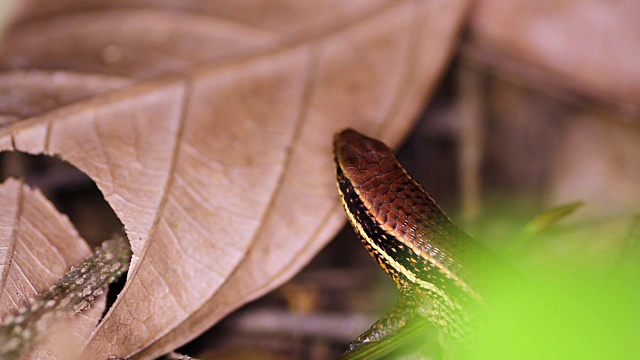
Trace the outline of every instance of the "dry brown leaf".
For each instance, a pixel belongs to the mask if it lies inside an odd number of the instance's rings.
[[[601,218],[635,213],[640,193],[637,154],[640,95],[640,48],[640,28],[636,14],[640,13],[640,2],[627,0],[610,2],[596,1],[502,1],[484,0],[477,2],[471,24],[472,43],[470,55],[496,65],[497,72],[527,86],[515,86],[509,81],[499,80],[490,85],[493,110],[490,116],[490,143],[494,144],[487,158],[509,178],[509,182],[541,191],[539,197],[555,205],[583,199],[587,204],[576,218]]]
[[[573,81],[590,93],[595,92],[606,98],[610,96],[616,97],[621,101],[638,106],[640,97],[640,39],[640,24],[637,20],[640,9],[640,2],[633,0],[616,1],[580,0],[510,1],[484,0],[478,2],[473,13],[472,26],[474,37],[526,63],[552,71]]]
[[[86,243],[78,234],[67,218],[58,213],[51,203],[39,192],[13,179],[9,179],[0,185],[0,232],[0,314],[5,315],[14,313],[21,307],[26,305],[30,298],[46,290],[63,276],[71,267],[90,255],[91,251]],[[87,341],[102,315],[105,303],[104,295],[91,309],[74,318],[57,323],[47,334],[23,359],[54,359],[61,353],[70,354],[77,353]]]
[[[125,357],[152,358],[190,340],[232,310],[280,284],[297,272],[334,234],[344,222],[333,178],[331,137],[340,128],[351,126],[395,145],[405,135],[438,77],[454,44],[467,1],[361,1],[356,5],[333,1],[306,3],[287,1],[262,2],[247,8],[234,2],[191,2],[183,7],[136,1],[100,2],[23,2],[0,52],[0,65],[13,69],[40,68],[40,72],[13,72],[5,77],[25,79],[0,87],[25,104],[36,104],[36,110],[2,109],[9,124],[0,130],[0,148],[57,155],[78,167],[93,179],[126,228],[134,253],[125,288],[96,330],[83,355],[87,358]]]
[[[622,216],[637,213],[640,199],[640,158],[638,154],[640,150],[640,129],[620,121],[613,116],[601,118],[587,114],[581,114],[567,120],[566,130],[558,150],[549,181],[549,196],[554,203],[563,203],[577,199],[588,199],[587,205],[581,213],[582,217]]]

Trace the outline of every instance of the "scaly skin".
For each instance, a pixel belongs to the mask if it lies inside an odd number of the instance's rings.
[[[351,129],[345,129],[334,136],[334,151],[337,181],[343,204],[350,222],[358,234],[364,246],[393,280],[401,293],[400,299],[392,311],[379,320],[352,344],[352,348],[371,341],[377,341],[393,334],[415,315],[423,316],[454,337],[462,337],[466,335],[469,319],[469,308],[483,299],[476,278],[486,264],[494,261],[495,257],[474,240],[456,227],[419,183],[412,178],[396,159],[391,149],[381,142],[363,135]]]

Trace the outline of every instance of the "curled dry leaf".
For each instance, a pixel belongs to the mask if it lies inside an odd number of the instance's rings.
[[[38,191],[32,189],[18,181],[10,179],[0,185],[0,230],[0,285],[2,289],[0,296],[0,315],[12,314],[28,303],[29,299],[45,291],[63,276],[69,269],[91,254],[91,250],[66,217],[58,213],[51,203]],[[28,359],[55,359],[60,354],[77,355],[78,350],[87,340],[101,317],[105,303],[104,295],[92,308],[73,318],[59,322],[47,332],[47,336],[34,346],[23,358]]]
[[[606,2],[595,0],[565,0],[560,2],[552,0],[534,1],[514,1],[482,0],[477,3],[473,16],[472,27],[475,38],[526,63],[560,74],[581,86],[584,92],[597,94],[603,98],[615,97],[619,101],[639,106],[640,92],[640,49],[640,24],[637,20],[637,16],[640,12],[640,3],[634,0],[612,1]]]
[[[191,2],[183,7],[137,1],[100,2],[23,2],[0,52],[0,64],[6,69],[40,68],[40,72],[10,72],[4,76],[29,79],[0,87],[22,104],[35,104],[37,110],[13,109],[0,133],[0,149],[59,155],[92,177],[126,228],[134,254],[125,287],[84,350],[83,358],[127,357],[152,358],[187,342],[237,307],[279,285],[300,269],[333,235],[344,222],[333,178],[331,139],[335,131],[348,125],[396,145],[405,135],[443,69],[454,42],[468,1],[370,1],[349,4],[333,1],[310,2],[276,1],[252,5],[267,12],[250,11],[235,2]]]

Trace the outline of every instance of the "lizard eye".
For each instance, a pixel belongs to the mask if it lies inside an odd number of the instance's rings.
[[[349,168],[358,167],[359,163],[359,159],[355,156],[348,156],[343,159],[342,164],[343,164],[345,168]]]

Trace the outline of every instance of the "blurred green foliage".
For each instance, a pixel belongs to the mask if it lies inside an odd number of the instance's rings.
[[[476,310],[476,322],[472,341],[463,343],[439,336],[434,325],[418,319],[393,337],[346,355],[343,359],[462,359],[466,360],[539,359],[640,359],[640,216],[629,216],[594,219],[575,218],[574,214],[581,209],[582,202],[575,202],[532,214],[531,209],[521,208],[512,202],[496,202],[485,212],[485,216],[473,226],[471,233],[523,273],[515,277],[511,274],[487,273],[489,293],[483,294],[484,300]]]
[[[476,343],[464,358],[472,359],[640,359],[640,278],[637,273],[629,271],[629,267],[621,266],[599,276],[594,276],[587,263],[583,272],[573,266],[570,272],[556,263],[549,263],[544,275],[527,284],[522,284],[506,288],[498,285],[491,299],[491,304],[479,314]],[[498,284],[501,279],[494,279]]]

